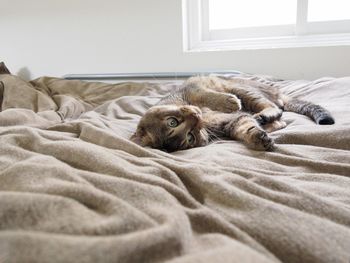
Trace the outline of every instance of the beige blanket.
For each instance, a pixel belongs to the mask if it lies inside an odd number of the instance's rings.
[[[0,115],[0,262],[75,262],[292,262],[350,262],[350,78],[325,78],[314,81],[284,81],[274,83],[288,93],[320,104],[329,109],[335,117],[336,124],[331,126],[318,126],[306,117],[291,113],[284,113],[283,118],[288,124],[287,128],[272,133],[278,144],[275,152],[260,152],[250,150],[237,141],[219,141],[208,146],[169,154],[154,149],[142,148],[128,140],[143,112],[177,84],[163,84],[131,83],[113,84],[93,83],[44,77],[28,83],[11,74],[0,75],[0,96],[2,111]]]

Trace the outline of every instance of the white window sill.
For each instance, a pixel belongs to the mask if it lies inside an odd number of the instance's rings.
[[[308,47],[336,46],[345,46],[350,45],[350,32],[345,34],[333,34],[311,35],[293,36],[279,37],[248,39],[222,40],[214,40],[198,41],[194,42],[183,51],[187,52],[198,52],[213,51],[236,50],[246,50],[269,49],[291,48]]]

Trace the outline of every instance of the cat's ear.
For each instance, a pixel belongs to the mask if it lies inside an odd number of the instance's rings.
[[[148,133],[142,127],[138,127],[136,132],[131,136],[130,140],[137,144],[141,146],[150,146],[152,141]]]
[[[0,74],[11,74],[11,73],[7,67],[6,66],[4,62],[0,62]]]
[[[141,136],[136,132],[131,136],[130,140],[135,143],[141,146],[143,146],[142,143],[142,136]]]

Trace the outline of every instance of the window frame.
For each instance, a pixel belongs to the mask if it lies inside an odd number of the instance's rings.
[[[228,29],[223,29],[209,30],[209,0],[183,0],[183,17],[184,51],[200,51],[223,50],[260,49],[283,48],[326,46],[350,45],[350,20],[325,21],[307,22],[308,0],[297,0],[297,5],[296,24],[292,25],[281,25],[271,26]]]

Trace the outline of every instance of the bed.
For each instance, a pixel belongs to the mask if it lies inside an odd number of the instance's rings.
[[[205,147],[171,153],[138,146],[129,140],[142,114],[165,94],[176,86],[181,84],[181,80],[109,83],[42,77],[28,82],[3,70],[0,80],[0,262],[237,262],[350,262],[350,78],[323,78],[313,81],[284,81],[246,74],[235,74],[228,77],[247,78],[277,86],[288,94],[317,103],[329,109],[336,121],[335,125],[318,126],[305,116],[285,112],[282,117],[288,124],[287,128],[271,133],[278,146],[273,152],[252,151],[237,141],[217,141]]]

